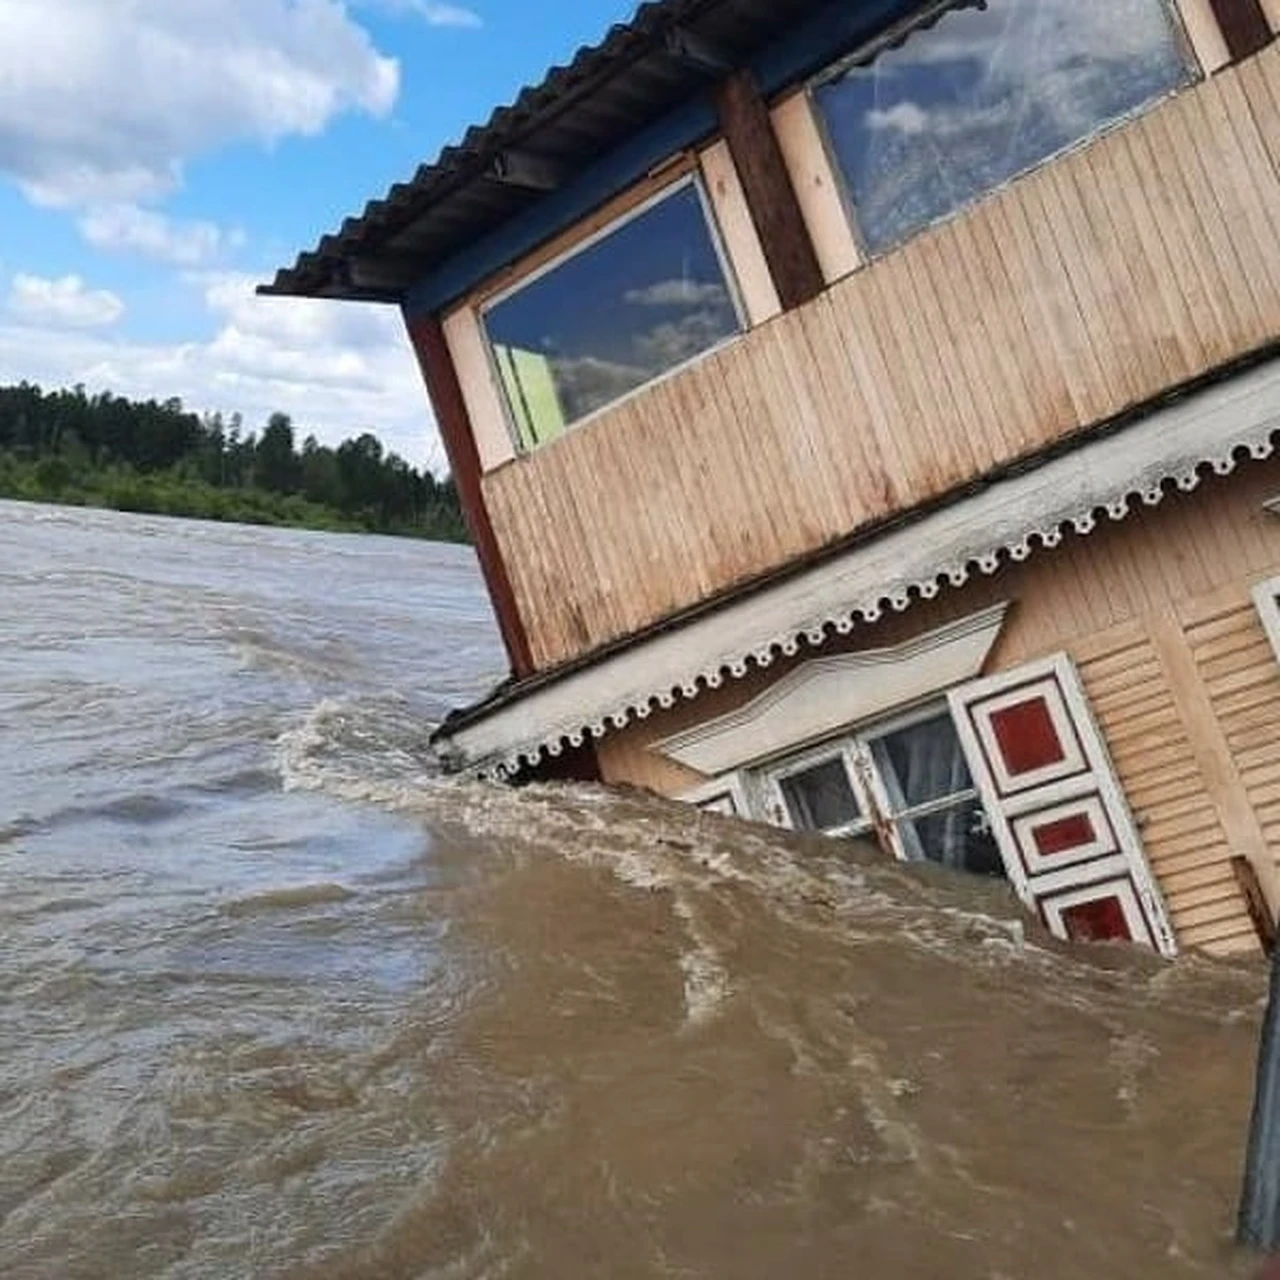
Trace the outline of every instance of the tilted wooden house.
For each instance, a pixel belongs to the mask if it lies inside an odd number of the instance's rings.
[[[459,766],[489,775],[586,774],[795,828],[875,835],[892,854],[1006,876],[1056,933],[1232,952],[1258,948],[1280,903],[1280,515],[1280,459],[1280,89],[1279,0],[660,0],[549,76],[280,274],[264,292],[398,304],[413,338],[511,660],[511,681],[443,726],[440,743]]]

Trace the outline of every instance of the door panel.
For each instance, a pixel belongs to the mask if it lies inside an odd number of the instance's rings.
[[[1111,938],[1141,942],[1171,956],[1177,949],[1163,904],[1148,867],[1135,826],[1073,664],[1065,654],[960,687],[949,695],[958,731],[1013,884],[1058,937],[1093,940]]]

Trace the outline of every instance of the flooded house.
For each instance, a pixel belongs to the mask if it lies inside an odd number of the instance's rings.
[[[438,744],[458,768],[494,777],[574,776],[637,785],[714,810],[800,829],[876,838],[894,856],[1005,877],[1055,934],[1233,954],[1270,945],[1280,893],[1280,217],[1280,0],[660,0],[575,55],[282,272],[263,292],[400,306],[421,367],[511,662],[508,682],[443,725]]]

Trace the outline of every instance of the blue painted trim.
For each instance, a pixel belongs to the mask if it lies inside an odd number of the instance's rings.
[[[542,198],[521,214],[441,264],[409,291],[403,308],[409,317],[437,312],[550,239],[567,230],[610,199],[640,181],[653,168],[680,151],[703,142],[718,132],[718,122],[708,89],[625,142],[564,187]],[[902,16],[920,8],[923,0],[834,0],[749,64],[763,92],[770,96],[822,69]]]
[[[636,135],[561,188],[541,199],[521,214],[444,263],[408,292],[404,310],[411,316],[439,310],[486,279],[574,224],[616,195],[641,181],[657,165],[715,133],[719,124],[711,100],[705,96],[685,104]]]

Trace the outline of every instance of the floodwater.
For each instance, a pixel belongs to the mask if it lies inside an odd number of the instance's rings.
[[[1187,958],[1173,966],[1118,948],[1062,949],[1036,932],[1001,886],[892,866],[861,846],[788,838],[630,793],[539,786],[519,793],[438,777],[425,741],[431,723],[500,674],[500,655],[470,552],[409,542],[208,525],[0,503],[0,1275],[9,1280],[235,1277],[304,1280],[845,1277],[969,1280],[1244,1276],[1251,1263],[1230,1248],[1264,979],[1259,966]]]

